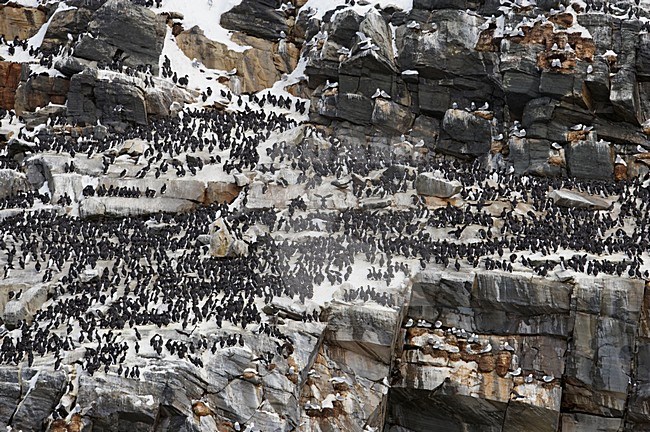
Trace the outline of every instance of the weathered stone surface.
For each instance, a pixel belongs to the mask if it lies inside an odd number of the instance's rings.
[[[410,129],[414,119],[414,116],[408,108],[391,101],[377,98],[374,103],[374,108],[372,114],[371,120],[373,124],[380,128],[385,128],[393,132],[403,133]]]
[[[85,7],[75,7],[77,8],[62,11],[58,11],[53,16],[49,24],[42,43],[41,48],[44,52],[52,52],[57,49],[59,45],[64,45],[69,42],[68,35],[78,35],[84,32],[87,28],[88,24],[92,19],[93,11]]]
[[[46,418],[55,407],[64,391],[66,383],[66,374],[62,371],[54,371],[27,369],[22,371],[22,383],[27,386],[22,389],[22,399],[13,416],[11,424],[25,432],[42,430],[43,425],[39,423]]]
[[[61,105],[65,105],[70,85],[70,81],[64,78],[36,75],[28,79],[20,84],[16,91],[15,109],[18,114],[22,115],[26,112],[36,111],[36,109],[45,107],[50,104]]]
[[[568,173],[573,176],[591,179],[612,179],[614,168],[612,152],[610,143],[603,141],[580,141],[566,146],[566,157]]]
[[[13,109],[14,107],[16,90],[20,83],[22,66],[18,63],[0,61],[0,108],[7,109]]]
[[[381,311],[370,308],[350,306],[333,305],[326,313],[328,324],[326,331],[326,337],[330,344],[341,347],[348,351],[356,353],[362,357],[366,357],[386,365],[390,363],[391,354],[398,318],[397,311]],[[372,371],[365,371],[366,376],[371,379],[368,375]]]
[[[27,39],[35,35],[39,29],[46,21],[47,15],[45,11],[38,8],[26,7],[19,6],[18,4],[11,2],[7,4],[0,5],[0,34],[3,34],[6,40],[12,40],[16,37],[22,40]]]
[[[33,316],[47,299],[49,289],[48,285],[39,284],[30,288],[23,292],[19,299],[14,299],[10,301],[5,305],[3,317],[5,324],[8,328],[15,328],[19,325],[20,321],[25,320],[31,322]]]
[[[74,55],[80,58],[109,64],[117,52],[125,65],[133,67],[150,65],[155,74],[158,69],[159,56],[162,50],[166,29],[164,19],[147,8],[138,6],[127,0],[109,0],[93,14],[93,19],[88,25],[88,29],[95,37],[83,37],[75,48]]]
[[[113,79],[109,79],[107,75],[91,69],[87,69],[82,73],[73,76],[70,82],[70,91],[68,97],[68,117],[75,122],[83,124],[94,124],[99,120],[103,123],[108,124],[112,122],[127,122],[131,121],[140,124],[147,124],[147,116],[144,93],[139,86],[134,85],[136,80],[130,80],[116,75]]]
[[[418,194],[428,196],[434,196],[444,198],[448,198],[458,193],[462,190],[462,184],[458,181],[449,181],[435,176],[435,174],[427,173],[418,174],[415,185]]]
[[[195,203],[186,199],[172,198],[132,198],[110,197],[97,197],[95,198],[87,198],[80,202],[79,211],[81,217],[108,216],[116,216],[121,217],[133,215],[143,215],[161,212],[178,213],[187,212],[196,207]]]
[[[484,155],[488,152],[491,146],[491,125],[489,121],[472,113],[457,109],[450,109],[445,112],[441,127],[441,133],[439,142],[436,148],[437,151],[462,157],[476,157]]]
[[[596,196],[591,196],[587,194],[566,190],[559,189],[549,192],[547,196],[554,201],[555,205],[572,208],[583,208],[595,210],[604,210],[610,208],[612,204],[612,202]]]
[[[520,138],[512,136],[508,142],[509,156],[517,173],[524,173],[542,176],[554,177],[560,175],[566,171],[564,156],[563,151],[558,151],[551,147],[551,142],[547,140]]]
[[[431,20],[438,24],[437,31],[426,33],[413,31],[406,34],[399,52],[399,62],[403,69],[413,69],[418,71],[421,77],[435,79],[445,78],[451,76],[458,76],[485,75],[488,62],[485,62],[483,54],[474,52],[479,36],[479,27],[482,23],[482,19],[470,15],[465,12],[441,10],[431,13]],[[466,52],[465,56],[455,56],[454,52]]]
[[[584,414],[577,413],[573,414],[563,414],[562,416],[561,423],[562,431],[573,432],[586,432],[590,431],[607,432],[615,432],[619,431],[623,423],[622,419],[618,418],[609,418]]]
[[[15,367],[7,366],[0,367],[0,421],[4,424],[8,424],[11,417],[15,411],[21,395],[21,384],[19,378],[19,372]]]
[[[644,284],[640,281],[609,279],[590,280],[577,284],[574,293],[576,303],[573,342],[567,362],[566,374],[569,378],[569,385],[565,391],[565,402],[576,411],[611,417],[621,417],[624,410],[630,380],[634,341],[644,293]]]
[[[630,123],[637,125],[642,123],[648,118],[641,110],[641,106],[635,70],[627,69],[622,69],[611,78],[610,98],[614,107],[614,111],[618,118]]]
[[[279,0],[244,0],[239,4],[221,16],[220,24],[226,28],[238,31],[260,38],[270,40],[277,40],[280,36],[280,32],[283,31],[287,34],[289,33],[288,23],[283,13],[278,10],[281,3]]]
[[[217,258],[230,258],[238,256],[242,256],[247,254],[247,245],[240,239],[234,237],[223,220],[219,218],[213,226],[214,231],[211,238],[210,245],[210,251],[211,255]]]
[[[228,50],[227,46],[218,42],[208,39],[200,28],[194,27],[176,36],[178,45],[188,58],[196,58],[208,68],[229,71],[233,69],[237,70],[236,76],[240,81],[240,91],[246,93],[255,92],[270,87],[280,79],[282,73],[290,73],[296,66],[299,52],[293,43],[284,43],[284,52],[280,51],[278,43],[251,36],[237,34],[233,37],[233,41],[249,48],[243,52],[239,52]]]
[[[30,186],[26,176],[23,174],[14,170],[6,169],[0,169],[0,198],[5,198],[13,195],[18,192],[30,190]]]

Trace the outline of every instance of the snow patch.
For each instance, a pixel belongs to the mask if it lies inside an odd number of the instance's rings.
[[[413,6],[413,0],[380,0],[371,2],[366,5],[362,5],[356,4],[350,7],[360,15],[364,15],[371,10],[375,9],[375,6],[378,5],[382,8],[393,6],[407,12],[411,10]],[[321,19],[327,12],[336,8],[342,5],[346,5],[346,0],[308,0],[306,4],[300,9],[306,11],[311,8],[313,12],[309,15],[314,18]]]
[[[222,27],[220,24],[221,15],[240,4],[242,0],[163,0],[160,8],[154,8],[153,10],[158,13],[167,12],[180,12],[183,16],[183,24],[186,30],[198,25],[204,32],[205,36],[214,41],[219,42],[227,46],[230,51],[243,52],[251,47],[239,45],[231,40],[231,36],[232,32]]]

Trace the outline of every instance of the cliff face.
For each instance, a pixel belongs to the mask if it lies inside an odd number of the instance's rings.
[[[253,0],[78,0],[46,2],[22,0],[0,4],[0,260],[0,424],[22,431],[385,431],[568,432],[650,430],[650,323],[648,200],[650,141],[650,2],[403,0],[387,1]]]

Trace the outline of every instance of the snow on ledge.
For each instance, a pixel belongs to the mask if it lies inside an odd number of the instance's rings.
[[[180,12],[183,16],[183,25],[186,30],[196,26],[200,27],[203,31],[205,36],[212,40],[226,45],[230,51],[242,52],[246,51],[249,47],[239,45],[231,40],[231,36],[232,32],[224,28],[220,24],[220,20],[222,15],[241,3],[242,0],[163,0],[160,8],[153,9],[156,13],[171,12]]]

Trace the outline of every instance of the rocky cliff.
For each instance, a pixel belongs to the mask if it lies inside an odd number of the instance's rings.
[[[0,423],[12,431],[238,431],[533,432],[650,431],[650,271],[648,213],[650,177],[650,2],[582,0],[345,0],[67,0],[19,0],[0,3]]]

